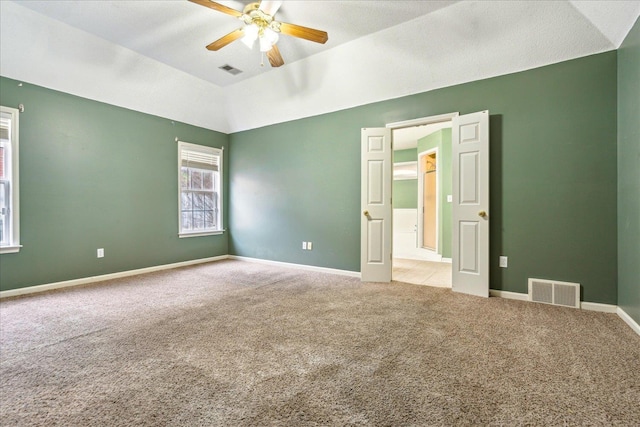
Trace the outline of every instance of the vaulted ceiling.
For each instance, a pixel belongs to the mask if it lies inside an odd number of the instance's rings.
[[[214,53],[205,49],[206,44],[243,25],[235,18],[184,0],[172,1],[9,1],[0,1],[0,75],[18,80],[227,133],[244,130],[471,81],[519,71],[618,48],[640,14],[640,1],[285,1],[275,16],[278,20],[328,31],[329,41],[324,45],[282,35],[278,44],[286,65],[272,69],[267,61],[261,66],[261,54],[237,41]],[[220,1],[227,6],[241,10],[249,1]],[[229,74],[218,67],[228,64],[243,71],[237,75]]]

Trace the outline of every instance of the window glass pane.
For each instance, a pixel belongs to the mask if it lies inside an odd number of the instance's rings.
[[[183,212],[182,215],[182,228],[184,231],[188,231],[192,229],[192,213],[193,212],[189,211],[187,212]]]
[[[204,208],[204,195],[201,193],[193,193],[193,209],[196,210],[203,210]]]
[[[205,193],[204,196],[204,209],[207,210],[213,210],[214,208],[214,197],[213,193]]]
[[[5,211],[3,210],[7,208],[7,201],[5,197],[9,195],[7,193],[8,188],[7,184],[4,182],[0,182],[0,211]]]
[[[5,150],[4,146],[0,146],[0,179],[2,179],[6,178],[5,175],[6,168],[5,163]]]
[[[214,228],[215,226],[214,215],[212,210],[206,210],[204,213],[204,224],[205,228]]]
[[[195,170],[191,169],[191,188],[194,189],[202,189],[202,172],[198,170]]]
[[[188,189],[189,187],[189,172],[188,168],[182,166],[181,171],[181,188],[184,189]]]
[[[204,227],[204,213],[201,211],[194,211],[193,214],[193,220],[192,225],[194,230],[202,230]]]
[[[8,224],[9,224],[7,215],[8,209],[7,203],[8,193],[8,186],[5,182],[0,182],[0,242],[4,244],[6,239],[8,238]]]
[[[206,171],[204,172],[203,173],[203,186],[202,188],[206,190],[212,190],[213,188],[213,172],[211,171]]]
[[[181,193],[181,210],[184,210],[183,211],[192,209],[192,196],[190,192],[185,191]]]

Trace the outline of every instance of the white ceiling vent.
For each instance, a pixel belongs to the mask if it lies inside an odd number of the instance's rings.
[[[580,284],[540,279],[528,278],[528,297],[529,301],[558,305],[567,307],[580,308]]]
[[[229,73],[233,75],[236,75],[242,73],[242,70],[240,70],[230,65],[226,64],[218,68]]]

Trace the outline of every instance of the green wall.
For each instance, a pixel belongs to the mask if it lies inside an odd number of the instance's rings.
[[[452,258],[452,203],[447,201],[447,195],[452,195],[452,145],[451,141],[452,133],[451,128],[445,128],[418,140],[418,145],[417,152],[421,153],[432,149],[437,148],[439,157],[438,164],[440,179],[438,183],[438,189],[440,198],[438,215],[440,220],[440,226],[438,232],[438,240],[440,244],[439,252],[444,258]]]
[[[618,305],[637,322],[640,323],[640,20],[637,21],[618,51],[618,257]]]
[[[19,86],[17,81],[0,77],[0,105],[16,108],[23,103],[26,111],[20,114],[20,234],[23,247],[19,253],[0,255],[0,290],[6,290],[227,254],[228,250],[228,235],[178,239],[177,137],[185,141],[217,147],[228,147],[228,136],[220,133],[26,84]],[[105,258],[96,258],[96,248],[105,248]],[[225,158],[224,176],[228,176],[228,159]]]
[[[490,288],[526,293],[528,276],[580,282],[583,287],[582,300],[620,305],[638,319],[637,277],[638,239],[633,232],[638,210],[637,169],[632,161],[638,150],[637,125],[637,24],[620,52],[618,77],[618,52],[604,53],[535,69],[229,135],[223,134],[25,84],[5,78],[0,79],[0,104],[13,107],[24,103],[26,110],[21,116],[21,253],[0,255],[0,289],[4,290],[231,253],[243,256],[358,271],[360,247],[360,128],[457,111],[462,114],[488,109],[490,113],[491,201]],[[225,211],[230,234],[178,240],[177,221],[176,136],[186,141],[227,148],[225,152]],[[509,269],[498,268],[498,255],[509,255]],[[618,240],[620,244],[620,300],[617,293]],[[314,241],[313,251],[302,251],[301,241]],[[619,146],[622,166],[618,177],[616,152]],[[96,259],[95,250],[104,247],[106,258]],[[617,107],[620,111],[620,142],[617,136]],[[619,216],[617,190],[622,200]]]
[[[616,161],[617,119],[617,53],[613,51],[509,75],[469,83],[239,133],[231,135],[230,176],[231,191],[230,232],[230,252],[237,255],[358,271],[360,258],[360,128],[365,127],[383,127],[387,123],[457,111],[463,114],[488,109],[490,113],[490,228],[490,288],[526,293],[528,277],[545,278],[582,283],[583,301],[617,304]],[[509,255],[509,269],[498,268],[499,255]],[[314,241],[314,251],[302,251],[301,241]]]
[[[413,161],[417,161],[417,149],[413,148],[411,149],[395,150],[393,153],[393,162],[396,163],[406,162]]]
[[[417,209],[417,203],[418,183],[417,179],[409,179],[405,180],[393,180],[392,188],[393,198],[393,208],[410,209]],[[406,149],[404,150],[397,150],[393,152],[393,159],[394,163],[399,163],[413,161],[417,161],[417,149]]]

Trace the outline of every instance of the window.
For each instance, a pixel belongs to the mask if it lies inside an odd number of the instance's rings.
[[[215,148],[187,143],[180,141],[178,145],[179,159],[179,204],[180,208],[179,217],[179,237],[185,237],[215,234],[222,232],[222,211],[221,207],[222,201],[221,193],[222,185],[222,150]]]
[[[0,107],[0,254],[18,252],[20,247],[19,238],[19,189],[18,156],[18,110],[6,107]]]

